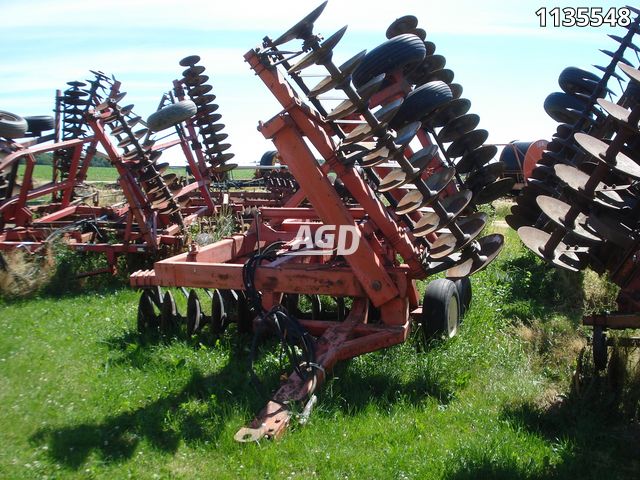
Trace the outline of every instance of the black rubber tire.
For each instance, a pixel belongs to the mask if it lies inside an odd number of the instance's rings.
[[[383,43],[369,52],[364,58],[354,72],[352,77],[353,83],[357,88],[363,85],[376,76],[383,73],[388,73],[400,69],[409,72],[423,61],[426,55],[426,48],[423,41],[415,35],[411,34],[402,34],[391,39]]]
[[[563,92],[554,92],[545,98],[544,107],[545,111],[551,118],[560,123],[567,123],[573,125],[580,119],[580,113],[584,111],[588,104],[573,96]]]
[[[147,127],[152,131],[157,132],[169,128],[186,120],[196,114],[197,110],[195,103],[190,100],[184,100],[174,104],[168,105],[150,115],[147,120]]]
[[[575,67],[567,67],[560,73],[558,80],[558,84],[563,91],[569,94],[581,93],[590,95],[595,89],[597,82],[601,81],[597,75],[582,69]]]
[[[423,331],[425,343],[440,336],[453,337],[457,333],[457,329],[460,323],[460,300],[456,286],[451,280],[445,279],[438,279],[428,283],[425,293],[422,308],[422,319]]]
[[[277,154],[277,151],[266,151],[262,156],[260,160],[260,166],[272,166],[274,162],[274,158]]]
[[[593,342],[592,346],[593,350],[593,354],[594,366],[596,370],[601,371],[606,368],[608,359],[607,350],[607,336],[604,330],[601,326],[593,326]]]
[[[463,318],[467,312],[470,306],[472,299],[472,286],[470,278],[466,277],[462,277],[454,281],[457,290],[460,303],[460,317]]]
[[[435,109],[449,102],[454,98],[450,88],[446,83],[439,81],[432,81],[424,84],[418,87],[408,94],[397,113],[389,123],[392,128],[396,129],[408,123],[420,120],[427,116]]]
[[[38,133],[48,131],[54,129],[55,125],[55,119],[51,116],[46,116],[29,116],[25,117],[28,127],[28,131],[32,133]]]
[[[28,128],[27,122],[24,118],[9,112],[0,110],[0,137],[9,138],[7,139],[23,138]]]

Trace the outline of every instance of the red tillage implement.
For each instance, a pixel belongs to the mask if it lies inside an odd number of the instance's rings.
[[[53,238],[62,237],[73,250],[106,253],[109,268],[91,273],[115,270],[117,255],[133,253],[151,253],[164,249],[175,254],[184,246],[187,227],[200,217],[214,216],[219,209],[214,202],[210,190],[214,175],[221,175],[232,167],[223,163],[234,156],[230,153],[205,155],[197,138],[196,128],[215,128],[219,139],[224,125],[208,121],[211,105],[201,101],[198,106],[190,100],[185,100],[183,84],[187,79],[174,81],[174,94],[165,95],[160,110],[154,114],[149,126],[133,112],[133,105],[119,106],[126,93],[120,92],[120,83],[99,72],[93,72],[96,78],[86,82],[69,82],[70,88],[57,96],[56,134],[53,142],[33,145],[8,140],[3,143],[8,154],[0,160],[0,171],[9,177],[8,188],[4,188],[0,200],[0,251],[20,247],[36,252]],[[77,190],[85,186],[89,166],[99,147],[104,151],[110,163],[117,171],[124,202],[111,206],[88,205]],[[169,164],[157,162],[164,151],[175,146],[180,147],[191,173],[190,182],[167,170]],[[53,160],[52,181],[36,188],[33,176],[34,168],[41,154],[50,154]],[[171,128],[175,137],[167,139],[167,135],[156,141],[154,132]],[[211,149],[221,149],[220,145],[209,145]],[[19,172],[20,165],[24,163],[24,172]]]
[[[633,41],[640,30],[640,10],[629,7],[636,17],[625,27],[624,36],[608,35],[616,44],[616,51],[600,50],[611,58],[607,66],[595,66],[603,75],[568,66],[560,75],[559,84],[563,91],[550,94],[545,101],[545,110],[554,120],[561,122],[529,179],[507,221],[518,233],[524,244],[538,256],[557,267],[573,271],[589,268],[600,274],[606,274],[620,289],[617,301],[619,310],[585,317],[582,323],[593,327],[593,360],[597,370],[606,368],[611,339],[607,339],[607,329],[640,329],[640,271],[638,264],[640,249],[639,223],[640,219],[640,194],[638,188],[640,177],[640,71],[625,57],[634,55],[637,60],[639,49]],[[639,338],[623,338],[617,340],[618,345],[639,345]]]
[[[339,67],[332,62],[332,51],[347,28],[324,40],[311,32],[324,4],[278,39],[265,38],[262,46],[246,53],[245,60],[282,106],[282,112],[258,126],[261,133],[272,141],[301,188],[283,208],[262,208],[247,233],[240,234],[156,263],[152,271],[138,271],[131,276],[131,286],[145,288],[140,300],[138,319],[140,328],[157,325],[168,330],[179,317],[169,291],[162,297],[158,287],[216,288],[211,317],[204,315],[195,292],[189,294],[187,329],[193,333],[209,322],[214,332],[223,329],[225,305],[234,304],[239,311],[238,320],[241,329],[272,330],[280,336],[294,370],[250,426],[239,431],[235,438],[243,442],[281,435],[291,420],[291,402],[313,402],[313,393],[335,363],[406,341],[412,320],[428,309],[425,332],[454,334],[459,318],[460,302],[454,283],[446,279],[430,283],[425,298],[432,299],[421,308],[415,281],[446,270],[449,278],[462,279],[485,267],[498,255],[504,240],[499,234],[478,238],[485,224],[486,215],[475,212],[475,205],[496,197],[513,186],[478,174],[473,189],[463,183],[459,174],[477,174],[496,152],[481,146],[487,133],[462,120],[447,130],[448,149],[444,149],[441,133],[453,121],[466,114],[470,102],[455,97],[451,90],[462,91],[442,81],[429,81],[433,72],[423,63],[433,60],[433,52],[415,30],[416,17],[404,17],[394,22],[387,33],[390,40],[368,54],[360,53]],[[351,299],[350,309],[340,308],[334,319],[298,319],[282,305],[302,294],[337,297],[344,308],[344,298]],[[302,231],[312,234],[322,228],[337,233],[348,230],[355,233],[356,244],[347,255],[330,246],[322,252],[298,250]],[[299,72],[313,65],[322,65],[329,73],[313,90],[305,85]],[[328,114],[318,97],[334,87],[347,97]],[[288,58],[277,46],[298,38],[304,41],[302,51]],[[309,100],[308,105],[279,70],[284,68]],[[354,201],[347,205],[336,190],[339,182]],[[292,67],[289,60],[300,55],[301,59]],[[404,55],[388,55],[398,48]],[[299,207],[305,199],[309,207]]]

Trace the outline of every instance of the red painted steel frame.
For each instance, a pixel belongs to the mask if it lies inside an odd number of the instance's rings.
[[[333,258],[289,256],[258,266],[255,275],[255,287],[262,292],[266,309],[281,300],[283,293],[313,294],[352,297],[354,302],[348,318],[344,322],[303,320],[302,325],[318,339],[317,361],[323,370],[306,381],[293,374],[249,427],[238,432],[237,439],[280,436],[291,418],[285,402],[308,398],[336,362],[403,342],[409,334],[411,314],[420,313],[415,279],[426,277],[415,238],[396,221],[357,172],[341,164],[336,154],[337,147],[326,122],[320,115],[301,102],[288,83],[275,68],[264,65],[253,50],[244,58],[283,106],[284,111],[258,127],[264,136],[272,140],[282,158],[300,185],[300,189],[283,208],[263,208],[248,233],[231,237],[210,245],[156,263],[153,271],[139,271],[131,276],[131,285],[140,288],[155,286],[217,288],[225,290],[244,290],[243,265],[255,251],[277,241],[291,242],[300,226],[344,225],[357,227],[360,236],[357,250],[345,258],[346,265],[336,266]],[[348,208],[337,194],[328,177],[330,171],[335,172],[358,204],[359,208]],[[381,323],[374,325],[367,324],[370,305],[379,308]],[[320,166],[310,147],[309,142],[326,162]],[[298,208],[306,197],[313,208]],[[405,264],[397,263],[398,254],[405,260]]]
[[[96,243],[94,235],[77,232],[67,234],[69,248],[81,251],[101,252],[107,255],[110,271],[114,271],[118,254],[156,251],[161,245],[178,246],[182,243],[179,225],[166,222],[162,231],[158,231],[158,222],[163,219],[147,207],[146,196],[128,168],[104,128],[103,119],[110,115],[112,111],[108,110],[102,114],[91,113],[86,120],[93,132],[93,136],[43,145],[28,145],[13,144],[15,151],[4,158],[0,163],[0,170],[16,167],[22,160],[26,163],[19,194],[0,202],[0,250],[11,250],[19,246],[33,252],[41,248],[51,231],[82,219],[94,219],[106,216],[111,220],[99,222],[117,232],[120,243]],[[98,144],[102,145],[119,175],[119,184],[128,203],[122,208],[92,207],[72,204],[72,196],[75,188],[83,184]],[[181,211],[187,215],[183,220],[187,226],[200,216],[213,214],[216,209],[208,189],[210,178],[208,174],[202,175],[188,145],[189,141],[195,137],[193,126],[188,122],[188,136],[180,135],[179,140],[156,145],[153,150],[163,150],[179,143],[196,180],[176,193],[177,197],[199,189],[201,205],[185,208]],[[37,155],[60,149],[72,149],[69,177],[62,181],[56,179],[37,188],[33,188],[33,173]],[[44,216],[35,218],[36,209],[28,204],[31,200],[54,194],[60,201],[36,207]],[[81,156],[86,146],[86,155]]]

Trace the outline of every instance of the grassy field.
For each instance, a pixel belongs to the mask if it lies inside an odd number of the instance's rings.
[[[640,470],[640,429],[607,386],[607,378],[590,378],[577,392],[570,379],[585,338],[577,326],[583,303],[580,277],[551,270],[522,249],[514,233],[507,232],[508,245],[498,262],[474,277],[474,300],[458,336],[418,353],[415,341],[343,363],[332,374],[306,427],[294,425],[281,441],[237,445],[231,437],[268,400],[251,386],[247,372],[249,337],[235,335],[234,328],[218,340],[176,338],[169,340],[135,334],[137,293],[125,287],[24,300],[0,300],[0,479],[56,478],[187,478],[272,478],[391,479],[638,478]],[[279,372],[277,354],[264,347],[258,367],[270,388],[277,386]]]
[[[116,182],[118,178],[118,174],[116,169],[112,167],[95,167],[91,166],[88,171],[87,178],[88,181],[110,182]],[[36,165],[34,171],[33,177],[37,182],[44,183],[50,181],[52,176],[52,165]],[[246,170],[238,170],[233,173],[233,178],[237,180],[245,180],[253,177],[254,171],[250,169]],[[167,172],[174,172],[179,175],[185,175],[185,167],[170,167]],[[24,171],[24,165],[20,165],[19,175],[22,175]]]

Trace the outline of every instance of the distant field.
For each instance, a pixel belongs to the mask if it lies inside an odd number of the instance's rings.
[[[89,167],[87,180],[92,181],[98,181],[113,182],[117,181],[118,176],[117,169],[110,167]],[[33,178],[38,182],[47,182],[51,180],[52,176],[52,165],[36,165],[34,171]],[[25,166],[21,164],[19,171],[19,176],[24,173]]]
[[[116,182],[118,178],[118,174],[116,169],[112,167],[89,167],[87,179],[89,181]],[[35,165],[34,178],[37,182],[47,182],[51,180],[52,172],[52,166],[48,165]],[[248,169],[246,170],[238,170],[233,173],[233,178],[237,180],[244,180],[252,178],[254,174],[254,170]],[[185,175],[185,167],[181,166],[177,167],[170,167],[169,170],[179,175]],[[22,175],[25,167],[21,165],[18,174]]]
[[[253,178],[255,170],[251,169],[237,169],[232,172],[232,175],[233,179],[238,180],[247,180]]]

